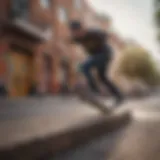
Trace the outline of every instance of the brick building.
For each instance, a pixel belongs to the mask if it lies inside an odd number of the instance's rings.
[[[4,62],[2,67],[4,68],[3,73],[1,73],[0,78],[3,79],[4,86],[5,86],[9,96],[23,96],[28,95],[31,90],[35,87],[39,90],[44,90],[45,86],[44,74],[48,74],[44,70],[48,67],[47,64],[44,68],[45,61],[49,60],[46,53],[50,53],[52,50],[52,46],[51,42],[53,41],[52,30],[52,20],[53,18],[49,12],[47,12],[45,4],[39,3],[41,2],[37,0],[33,1],[29,1],[25,0],[21,1],[6,0],[6,1],[0,4],[0,22],[1,26],[0,31],[1,35],[0,40],[0,47],[4,49],[0,52],[1,61]],[[47,45],[47,50],[44,49]]]
[[[33,0],[6,0],[4,3],[0,2],[0,61],[2,62],[0,68],[0,78],[1,86],[5,86],[9,96],[24,96],[28,95],[30,91],[36,88],[36,91],[42,93],[53,92],[57,92],[59,88],[60,84],[60,79],[61,75],[59,75],[61,66],[60,60],[65,57],[66,58],[71,57],[71,48],[66,45],[65,40],[69,33],[68,29],[66,25],[69,19],[74,18],[82,18],[83,8],[83,1],[73,0]],[[61,51],[62,47],[66,52],[66,56]]]
[[[102,25],[102,19],[97,19],[96,14],[88,5],[85,0],[21,0],[5,0],[4,3],[0,2],[0,63],[0,88],[5,87],[9,97],[21,96],[25,96],[32,92],[45,93],[54,93],[59,92],[61,86],[64,82],[71,87],[73,86],[76,80],[75,66],[77,62],[84,58],[83,50],[75,46],[67,44],[66,42],[69,32],[67,25],[69,20],[74,19],[79,19],[85,24],[91,22],[86,18],[90,15],[96,19],[93,23],[93,25],[97,24]],[[69,62],[63,68],[62,62]],[[103,22],[103,28],[104,26],[104,20]]]

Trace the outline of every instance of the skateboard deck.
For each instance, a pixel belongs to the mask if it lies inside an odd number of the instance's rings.
[[[92,91],[85,89],[84,91],[84,88],[76,88],[76,93],[79,98],[84,101],[91,105],[93,107],[97,109],[101,112],[105,114],[107,114],[111,112],[111,108],[110,110],[109,107],[102,102],[98,97],[93,94],[93,92],[90,92]]]

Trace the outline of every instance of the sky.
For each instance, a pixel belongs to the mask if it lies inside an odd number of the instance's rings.
[[[151,52],[153,56],[159,59],[160,59],[160,55],[158,52],[158,45],[156,39],[156,30],[153,17],[154,10],[153,7],[153,0],[88,0],[91,6],[96,10],[101,13],[106,13],[106,14],[111,16],[113,20],[113,25],[121,36],[125,38],[129,38],[134,39],[143,46]]]

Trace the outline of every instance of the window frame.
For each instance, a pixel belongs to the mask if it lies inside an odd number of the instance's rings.
[[[45,9],[49,9],[51,6],[51,0],[39,0],[39,2],[42,8]]]
[[[74,8],[80,10],[82,7],[82,0],[74,0]]]
[[[58,18],[59,22],[63,23],[67,23],[69,19],[68,11],[65,7],[61,6],[59,6],[58,9]]]

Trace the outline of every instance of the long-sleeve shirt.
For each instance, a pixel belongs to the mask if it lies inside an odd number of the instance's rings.
[[[82,45],[84,48],[88,53],[88,54],[93,55],[103,53],[110,54],[111,50],[111,47],[106,43],[108,38],[108,35],[104,32],[101,30],[92,30],[94,29],[86,31],[86,33],[81,37],[73,37],[73,41],[78,44]]]

